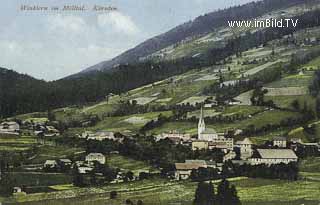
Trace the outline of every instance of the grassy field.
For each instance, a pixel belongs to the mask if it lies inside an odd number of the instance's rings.
[[[10,151],[8,152],[22,151],[29,150],[30,149],[37,144],[36,139],[37,138],[27,136],[17,137],[1,137],[0,135],[0,151]]]
[[[143,171],[146,172],[152,172],[159,171],[148,164],[146,162],[135,160],[130,158],[115,154],[111,154],[111,155],[107,157],[107,164],[112,167],[116,167],[122,169],[123,169],[126,171],[131,171],[136,175]]]
[[[282,108],[288,108],[292,109],[293,108],[292,105],[293,101],[296,100],[299,102],[299,107],[303,109],[305,102],[307,106],[311,108],[314,108],[315,104],[315,99],[308,95],[303,95],[301,96],[265,96],[265,100],[271,100],[278,106]]]
[[[29,172],[14,172],[10,174],[14,180],[15,185],[18,186],[24,185],[27,186],[48,186],[52,185],[63,184],[72,183],[72,177],[68,175],[60,173],[49,173]]]
[[[64,146],[49,146],[45,145],[47,146],[41,146],[37,148],[35,157],[28,163],[39,164],[41,164],[45,162],[46,160],[51,159],[58,159],[71,157],[77,153],[78,152],[80,152],[85,151],[81,148],[72,148]]]
[[[303,87],[308,87],[311,81],[313,75],[311,74],[313,73],[309,73],[307,74],[302,75],[296,74],[298,75],[292,75],[282,78],[279,80],[266,85],[266,87],[274,88],[291,87],[298,87],[296,86]]]
[[[254,125],[256,128],[260,128],[268,124],[277,124],[281,122],[281,121],[291,117],[297,117],[301,115],[298,113],[286,111],[272,110],[270,111],[266,111],[253,116],[253,117],[245,120],[234,122],[236,123],[222,123],[210,124],[206,123],[207,127],[216,129],[219,132],[223,132],[232,129],[242,129],[250,125]],[[185,122],[168,122],[170,123],[166,123],[162,126],[150,131],[150,133],[159,134],[163,132],[167,132],[173,130],[178,130],[183,132],[195,134],[197,131],[197,123]]]
[[[56,193],[39,194],[31,195],[27,198],[25,197],[21,197],[17,200],[21,202],[32,199],[37,200],[47,198],[55,198],[58,196],[70,197],[77,196],[76,198],[51,200],[36,202],[26,202],[21,204],[36,205],[40,204],[55,205],[69,204],[94,205],[111,204],[118,205],[122,204],[127,198],[135,202],[140,199],[147,205],[168,205],[173,203],[171,202],[182,202],[182,204],[191,205],[194,197],[195,188],[197,184],[189,181],[179,182],[175,181],[171,182],[159,179],[155,179],[122,184],[118,184],[110,185],[106,187],[78,189],[58,192]],[[259,204],[266,205],[299,205],[303,204],[317,205],[320,201],[317,190],[320,190],[320,183],[312,181],[305,181],[289,182],[278,180],[258,179],[244,178],[240,177],[229,180],[236,185],[239,195],[243,205],[255,205]],[[118,197],[114,200],[109,199],[109,192],[115,189],[118,193]],[[82,196],[81,198],[82,193],[87,193],[87,196]],[[214,181],[215,186],[218,181]]]
[[[141,114],[137,114],[125,116],[117,117],[108,117],[102,121],[97,124],[96,126],[88,128],[88,130],[95,130],[93,131],[105,130],[117,132],[136,132],[148,122],[148,121],[157,119],[160,113],[161,114],[165,116],[169,116],[173,113],[170,111],[167,111],[163,112],[154,112]]]

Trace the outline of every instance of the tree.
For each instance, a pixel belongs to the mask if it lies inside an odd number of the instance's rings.
[[[133,180],[134,176],[134,173],[130,171],[125,174],[125,179],[126,181],[130,181]]]
[[[291,104],[292,107],[296,110],[300,110],[300,105],[298,100],[296,98]]]
[[[4,173],[4,175],[3,173],[0,179],[0,195],[5,196],[5,197],[10,196],[13,192],[14,182],[13,180],[8,173]]]
[[[84,178],[82,174],[80,174],[77,166],[75,166],[73,170],[73,183],[75,186],[82,187],[85,185],[84,182]]]
[[[217,197],[217,204],[220,205],[241,205],[241,203],[237,195],[237,193],[236,188],[232,185],[231,187],[229,181],[225,179],[224,179],[218,184],[217,194],[216,199]]]
[[[213,205],[215,202],[214,187],[212,183],[199,182],[195,193],[195,198],[193,204],[196,205]]]
[[[110,199],[116,199],[117,197],[117,191],[111,191],[110,194]]]
[[[320,97],[319,95],[316,99],[316,114],[319,119],[320,117]]]

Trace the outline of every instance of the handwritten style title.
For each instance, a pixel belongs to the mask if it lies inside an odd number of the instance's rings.
[[[117,8],[112,6],[107,6],[95,5],[91,6],[83,5],[72,5],[54,6],[50,6],[32,5],[21,5],[20,7],[20,11],[40,12],[44,11],[51,11],[56,12],[65,11],[74,12],[78,11],[82,12],[87,11],[106,12],[113,11],[117,10]]]

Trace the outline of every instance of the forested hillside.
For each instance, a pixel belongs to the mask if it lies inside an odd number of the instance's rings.
[[[21,74],[11,70],[0,68],[0,117],[4,117],[12,115],[19,113],[24,113],[33,111],[38,110],[45,110],[48,106],[47,99],[47,95],[49,90],[48,85],[45,81],[38,80],[31,77],[27,75]]]
[[[95,71],[84,75],[72,78],[68,78],[52,82],[48,82],[40,81],[28,76],[19,74],[5,69],[1,69],[0,78],[1,93],[0,94],[0,116],[6,117],[21,113],[26,113],[36,111],[47,111],[45,110],[72,105],[79,105],[98,101],[103,99],[110,93],[120,94],[129,90],[167,78],[171,76],[183,73],[192,69],[199,69],[213,65],[218,65],[226,58],[231,55],[241,55],[241,52],[251,48],[266,44],[269,40],[279,39],[301,29],[319,26],[320,22],[320,10],[310,11],[300,16],[295,16],[300,20],[297,28],[267,28],[253,33],[249,32],[243,35],[236,36],[226,42],[224,47],[211,49],[204,55],[199,58],[184,58],[170,61],[154,62],[150,61],[117,66],[117,71],[111,72]],[[263,7],[269,4],[263,3]],[[279,2],[288,2],[284,0]],[[294,3],[299,1],[290,1]]]

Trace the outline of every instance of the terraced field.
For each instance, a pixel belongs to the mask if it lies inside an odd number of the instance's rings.
[[[107,162],[109,166],[117,168],[123,169],[126,171],[132,171],[137,177],[140,172],[158,172],[160,171],[151,166],[147,163],[142,161],[138,161],[130,158],[115,154],[111,154],[111,155],[107,157]]]
[[[30,149],[34,146],[37,145],[37,142],[35,137],[31,137],[27,136],[18,137],[12,136],[14,137],[6,136],[5,137],[0,135],[0,151],[6,151],[10,152],[21,151],[25,151]]]

